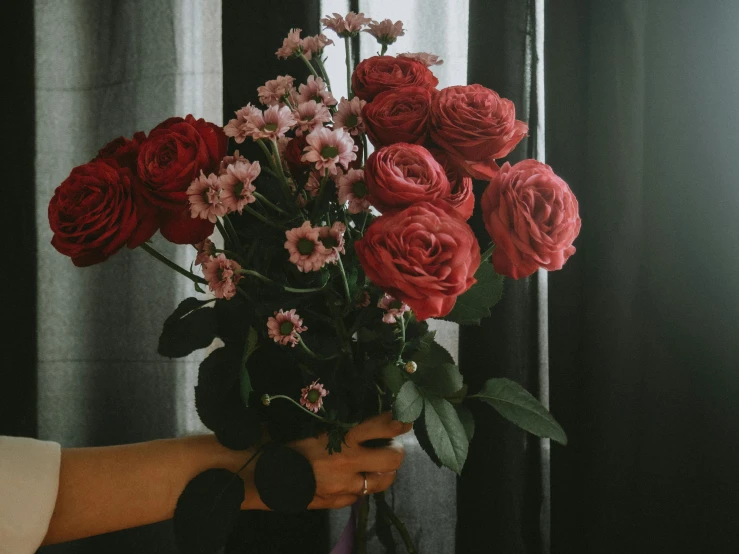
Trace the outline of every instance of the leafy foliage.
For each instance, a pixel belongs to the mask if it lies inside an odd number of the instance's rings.
[[[159,339],[158,350],[160,355],[172,358],[184,357],[196,350],[209,346],[216,336],[216,312],[211,307],[203,307],[212,301],[198,299],[191,296],[182,301],[171,315],[166,319]]]
[[[503,294],[504,277],[496,273],[491,263],[483,262],[475,273],[477,283],[462,295],[458,297],[453,310],[443,319],[457,323],[461,325],[480,324],[482,318],[490,316],[490,308],[499,302]]]

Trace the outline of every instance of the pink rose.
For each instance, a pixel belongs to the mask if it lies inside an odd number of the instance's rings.
[[[474,275],[480,264],[479,246],[472,230],[463,219],[445,202],[420,202],[404,210],[381,216],[373,222],[355,246],[360,262],[370,280],[385,292],[410,306],[419,320],[447,315],[453,309],[457,297],[465,292],[476,282]]]
[[[386,56],[375,56],[366,59],[357,65],[352,76],[352,88],[356,96],[363,100],[370,101],[379,94],[388,90],[411,86],[417,86],[433,90],[438,84],[438,80],[433,74],[423,63],[409,58]]]
[[[393,89],[379,94],[370,102],[365,105],[362,110],[362,116],[368,136],[376,147],[401,142],[416,144],[424,144],[428,134],[428,123],[429,109],[432,95],[429,89],[421,87],[405,87],[398,89]]]
[[[454,86],[442,89],[432,102],[429,124],[431,139],[444,149],[468,161],[478,162],[486,160],[503,158],[514,148],[527,133],[528,128],[526,124],[515,119],[515,107],[512,101],[500,97],[497,93],[478,84],[464,86]]]
[[[577,200],[567,184],[553,172],[549,166],[534,160],[524,160],[512,166],[508,163],[504,164],[494,177],[483,194],[481,201],[485,225],[496,246],[493,255],[493,264],[497,273],[517,279],[531,275],[540,267],[551,271],[561,269],[565,262],[576,251],[572,244],[578,235],[581,227]]]
[[[382,212],[401,209],[421,201],[432,201],[438,199],[446,199],[450,194],[450,184],[442,167],[424,147],[405,143],[396,143],[377,150],[368,158],[365,168],[365,181],[368,191],[367,197],[372,205]]]

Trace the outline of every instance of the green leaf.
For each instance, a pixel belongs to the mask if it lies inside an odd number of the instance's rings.
[[[178,551],[184,554],[195,554],[214,553],[220,551],[226,544],[229,536],[240,514],[240,508],[245,496],[244,482],[239,476],[225,469],[209,469],[199,474],[188,483],[179,498],[174,513],[174,531]]]
[[[455,405],[455,409],[457,410],[457,414],[465,430],[468,440],[471,441],[474,435],[475,427],[475,422],[474,417],[472,413],[468,407],[463,404]]]
[[[424,419],[422,416],[414,422],[413,428],[413,432],[419,444],[426,453],[431,461],[440,468],[444,466],[439,459],[429,438]]]
[[[249,407],[249,398],[253,389],[249,372],[247,365],[248,360],[251,355],[258,347],[258,335],[254,328],[250,328],[246,342],[240,370],[240,390],[241,398],[245,406]]]
[[[453,310],[446,316],[441,318],[461,325],[480,324],[481,319],[490,315],[490,309],[502,298],[504,277],[496,273],[491,263],[483,262],[475,273],[476,283],[466,292],[458,297]]]
[[[165,321],[158,345],[158,351],[160,355],[172,358],[184,357],[196,350],[209,346],[215,337],[217,326],[215,309],[209,308],[203,308],[205,304],[212,302],[212,300],[201,300],[191,297],[182,301],[174,311]]]
[[[539,437],[550,438],[562,444],[567,444],[567,438],[565,432],[553,417],[539,401],[517,383],[509,379],[503,378],[489,379],[478,393],[467,398],[476,398],[492,406],[504,417],[521,428]]]
[[[423,397],[414,383],[408,380],[400,389],[393,405],[393,415],[394,419],[404,422],[414,422],[421,414],[423,409],[424,403]]]
[[[459,474],[462,470],[468,453],[469,442],[466,431],[453,405],[444,399],[433,396],[427,396],[424,403],[424,421],[429,440],[440,462],[445,466]]]
[[[384,383],[393,394],[397,394],[400,390],[407,380],[403,370],[394,362],[383,367],[380,371],[380,373]]]
[[[445,362],[437,365],[426,362],[419,363],[416,372],[411,375],[411,379],[419,386],[424,388],[442,397],[448,396],[452,396],[463,388],[463,378],[458,367],[453,363]]]
[[[433,335],[429,338],[424,337],[419,350],[410,358],[419,365],[433,365],[437,366],[443,364],[454,364],[454,358],[447,350],[433,339]]]

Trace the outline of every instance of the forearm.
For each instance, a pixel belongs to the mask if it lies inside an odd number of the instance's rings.
[[[222,447],[213,436],[204,435],[184,438],[160,440],[130,445],[62,450],[59,489],[56,505],[44,544],[50,544],[162,521],[172,517],[178,497],[190,479],[208,468],[224,468],[237,472],[251,454],[246,451],[238,452]],[[264,509],[253,487],[253,462],[241,475],[246,485],[246,498],[242,509]]]

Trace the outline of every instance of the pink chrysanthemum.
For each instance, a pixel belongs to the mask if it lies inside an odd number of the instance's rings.
[[[208,283],[209,288],[217,298],[231,299],[236,293],[236,286],[243,276],[239,272],[241,266],[236,262],[227,258],[222,252],[202,265],[203,274]]]
[[[365,126],[362,116],[362,109],[367,102],[355,96],[351,101],[342,97],[338,105],[336,114],[334,116],[334,128],[345,128],[351,135],[355,135],[366,132]]]
[[[356,160],[358,148],[349,134],[343,129],[332,130],[322,127],[308,134],[306,138],[307,145],[300,160],[315,164],[315,169],[322,175],[328,173],[334,175],[338,173],[338,163],[346,170],[351,162]]]
[[[219,171],[219,175],[223,175],[226,174],[228,166],[233,164],[237,162],[244,162],[248,161],[245,157],[240,154],[239,150],[235,150],[232,156],[225,156],[221,162]]]
[[[303,272],[316,271],[325,265],[328,251],[320,240],[318,228],[312,228],[309,221],[305,221],[301,226],[290,230],[286,231],[286,236],[287,240],[284,245],[290,255],[290,262],[296,265],[299,271]]]
[[[301,393],[300,404],[304,406],[305,408],[314,412],[314,413],[318,413],[323,404],[323,398],[329,394],[329,391],[327,390],[317,380],[306,387],[302,388]]]
[[[344,17],[337,13],[333,13],[333,17],[325,17],[320,20],[325,27],[334,31],[341,37],[346,37],[354,35],[363,30],[364,26],[373,20],[371,18],[365,17],[363,13],[358,13],[350,12]]]
[[[283,76],[278,76],[276,79],[267,81],[263,86],[258,87],[258,93],[260,102],[267,106],[271,106],[280,104],[284,101],[284,97],[288,95],[293,88],[294,78],[288,75]]]
[[[386,312],[383,316],[383,322],[389,324],[396,324],[396,318],[402,317],[403,314],[410,309],[408,305],[388,294],[385,294],[378,303],[378,307],[386,311]]]
[[[340,254],[345,254],[345,244],[344,235],[346,231],[346,224],[336,221],[330,228],[325,226],[318,229],[320,239],[323,245],[327,250],[325,258],[326,263],[337,263]]]
[[[299,54],[302,50],[302,41],[300,37],[301,29],[299,28],[292,28],[289,32],[282,45],[276,52],[276,56],[281,59],[286,59]]]
[[[300,340],[299,333],[306,331],[307,327],[303,326],[303,321],[293,308],[286,312],[281,309],[277,312],[274,312],[274,317],[269,317],[267,322],[268,332],[268,336],[278,343],[285,345],[290,344],[294,347]]]
[[[247,161],[243,162],[240,161],[228,166],[226,175],[222,177],[223,191],[221,196],[223,204],[226,206],[229,212],[237,211],[241,214],[244,206],[257,200],[253,193],[256,189],[252,182],[259,176],[261,169],[259,161],[251,163]]]
[[[370,302],[370,294],[365,290],[358,295],[355,305],[358,308],[363,308],[369,306]]]
[[[348,202],[348,211],[352,214],[357,214],[362,212],[369,211],[370,203],[367,197],[367,187],[364,181],[364,170],[351,169],[345,174],[340,176],[337,180],[337,191],[339,204],[343,205]]]
[[[441,65],[445,62],[438,56],[434,54],[423,52],[419,52],[417,53],[404,53],[398,54],[398,57],[402,57],[412,59],[418,61],[422,63],[427,67],[437,65]]]
[[[219,216],[224,216],[228,211],[222,200],[222,194],[223,190],[221,177],[212,173],[206,177],[202,170],[200,176],[192,181],[186,192],[189,200],[191,217],[194,218],[207,219],[214,224]]]
[[[283,136],[297,123],[289,107],[274,105],[262,112],[251,115],[247,118],[248,129],[247,134],[255,140],[262,139],[272,140]]]
[[[202,241],[193,245],[197,252],[196,258],[193,265],[198,265],[207,263],[210,259],[212,257],[216,255],[216,245],[209,239],[207,238]]]
[[[249,136],[249,130],[248,119],[249,117],[257,114],[261,114],[261,110],[250,103],[235,112],[237,117],[235,119],[231,119],[224,128],[224,132],[226,136],[234,138],[236,143],[243,143],[246,137]]]
[[[321,56],[325,47],[335,43],[330,39],[329,39],[323,34],[317,34],[319,35],[305,37],[302,42],[303,52],[306,58],[310,60],[314,56]]]
[[[318,196],[320,192],[320,181],[318,177],[315,173],[311,173],[305,185],[304,189],[310,196],[314,198]]]
[[[331,121],[331,115],[328,109],[323,103],[317,103],[314,99],[306,102],[301,102],[293,112],[295,118],[298,122],[298,127],[295,135],[300,136],[304,133],[308,133],[317,128],[321,127],[323,124]]]
[[[314,99],[317,103],[322,103],[329,107],[337,104],[336,100],[328,89],[322,78],[311,75],[308,78],[306,83],[299,86],[299,102],[307,102]]]
[[[386,19],[380,22],[371,21],[365,31],[375,37],[380,44],[385,45],[393,44],[398,39],[396,38],[405,34],[402,21],[396,21],[394,24],[390,19]]]

